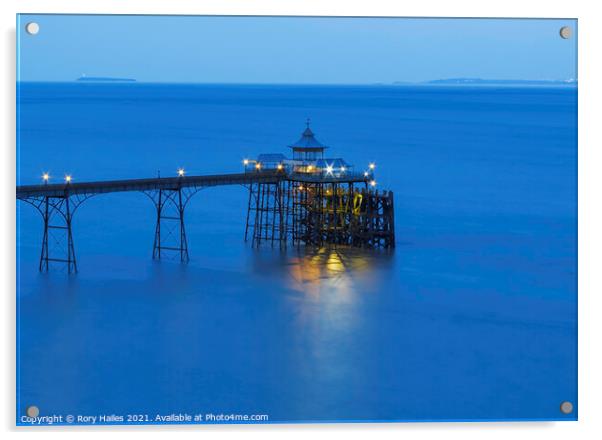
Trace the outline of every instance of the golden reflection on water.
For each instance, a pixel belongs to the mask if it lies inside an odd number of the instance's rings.
[[[288,280],[290,288],[314,295],[319,294],[323,288],[328,288],[331,292],[333,289],[341,293],[351,293],[355,286],[354,280],[366,274],[374,268],[377,259],[368,251],[349,248],[333,247],[324,247],[316,250],[298,250],[297,254],[289,255],[287,262]]]

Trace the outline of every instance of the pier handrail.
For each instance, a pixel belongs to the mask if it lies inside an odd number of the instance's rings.
[[[40,196],[62,196],[66,194],[94,194],[130,191],[141,191],[159,189],[170,189],[201,186],[205,187],[223,185],[228,185],[277,182],[285,176],[280,173],[271,170],[252,174],[248,173],[171,177],[161,177],[138,179],[129,179],[105,181],[79,182],[49,184],[21,185],[16,187],[16,197],[20,198]]]
[[[204,187],[228,185],[277,182],[283,180],[290,180],[300,182],[345,183],[368,182],[371,178],[359,173],[346,173],[339,176],[335,175],[288,172],[280,170],[255,170],[249,172],[225,174],[169,177],[161,177],[137,179],[128,179],[104,181],[76,182],[50,184],[46,183],[30,185],[20,185],[16,187],[16,195],[18,199],[29,197],[47,196],[52,197],[60,197],[66,194],[95,194],[130,191],[142,191],[164,189],[173,189],[189,187]]]
[[[290,180],[302,182],[329,183],[347,183],[368,182],[373,179],[369,176],[366,176],[362,173],[350,172],[346,172],[339,175],[337,174],[330,175],[325,173],[314,173],[290,172],[286,175],[289,181]]]

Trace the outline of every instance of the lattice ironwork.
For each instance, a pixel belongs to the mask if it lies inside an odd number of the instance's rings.
[[[245,241],[251,240],[254,247],[269,242],[273,247],[277,240],[282,248],[290,241],[294,246],[304,245],[316,247],[343,245],[370,248],[389,248],[395,246],[393,199],[393,192],[368,191],[366,181],[361,189],[355,188],[356,182],[321,182],[313,180],[288,180],[275,184],[255,184],[249,186],[249,195],[247,217],[245,232]]]
[[[79,193],[71,195],[67,189],[62,195],[20,197],[19,199],[34,206],[43,217],[43,235],[39,266],[41,272],[49,271],[51,265],[57,263],[66,265],[68,274],[77,272],[77,262],[73,238],[72,225],[74,213],[80,205],[94,194]]]
[[[247,215],[245,230],[245,241],[249,240],[249,231],[251,235],[252,246],[257,247],[263,242],[269,242],[273,247],[275,243],[282,247],[286,246],[287,225],[288,217],[286,214],[286,207],[287,199],[282,181],[275,183],[257,183],[249,185],[249,195]]]
[[[161,188],[154,190],[143,191],[154,203],[156,211],[156,223],[152,257],[155,259],[161,259],[169,255],[179,255],[180,262],[187,263],[189,259],[188,246],[184,218],[185,208],[191,197],[197,193],[202,187],[179,186],[175,188]]]

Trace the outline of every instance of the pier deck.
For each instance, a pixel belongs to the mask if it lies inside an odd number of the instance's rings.
[[[207,187],[216,186],[259,183],[276,183],[280,181],[287,180],[302,182],[342,183],[352,183],[367,182],[368,178],[360,174],[351,174],[339,177],[329,176],[310,176],[299,173],[287,173],[283,171],[270,170],[239,173],[175,177],[161,177],[138,179],[126,179],[120,180],[51,184],[21,185],[16,187],[16,198],[21,199],[29,197],[50,196],[48,197],[62,196],[67,192],[72,195],[79,194],[99,194],[115,192],[160,190],[161,189],[171,190],[175,188],[198,187]]]

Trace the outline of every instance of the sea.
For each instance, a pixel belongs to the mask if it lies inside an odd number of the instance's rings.
[[[242,172],[244,159],[263,153],[290,153],[289,145],[299,138],[308,118],[317,139],[328,146],[327,157],[342,157],[361,172],[374,162],[377,189],[394,192],[396,247],[390,251],[343,248],[253,248],[244,238],[248,191],[244,186],[213,187],[198,191],[185,208],[190,262],[182,265],[178,258],[151,259],[157,212],[145,194],[134,192],[97,195],[83,202],[72,217],[78,273],[70,275],[59,264],[46,274],[38,271],[43,229],[42,217],[33,206],[17,200],[17,423],[24,424],[25,409],[35,404],[42,415],[117,416],[133,423],[162,423],[156,416],[201,415],[201,422],[223,421],[252,423],[262,415],[264,422],[327,422],[507,420],[576,420],[577,410],[577,88],[491,85],[372,86],[72,83],[17,83],[17,185],[40,183],[44,171],[57,184],[68,174],[77,182],[176,175],[181,166],[188,176]],[[563,415],[560,404],[571,401],[574,411]],[[75,419],[73,423],[93,423],[88,419]]]

